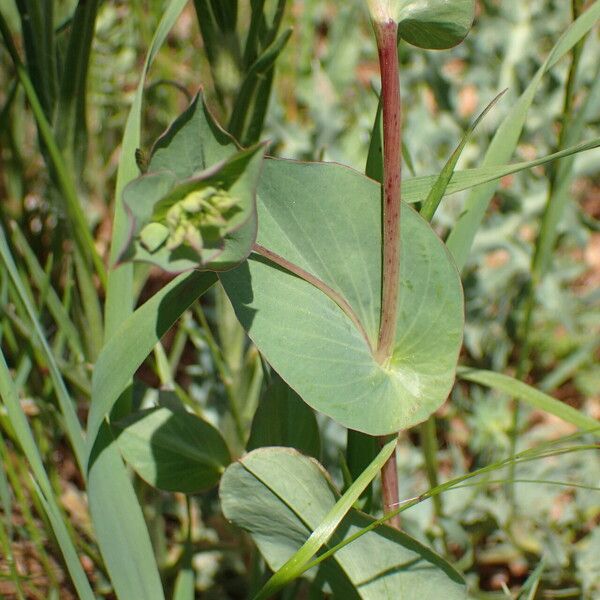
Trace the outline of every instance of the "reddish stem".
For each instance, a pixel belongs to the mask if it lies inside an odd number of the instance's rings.
[[[399,506],[398,477],[397,471],[396,449],[381,469],[383,512],[385,516]],[[389,519],[388,524],[400,530],[400,515],[397,514]],[[389,440],[389,437],[379,437],[379,441],[382,446]]]
[[[383,125],[383,176],[383,255],[381,313],[378,343],[375,357],[380,364],[391,357],[396,334],[400,262],[400,218],[401,196],[401,103],[399,77],[399,66],[397,50],[397,37],[398,27],[395,21],[390,20],[374,24],[378,48],[382,88],[381,94]]]
[[[381,365],[392,356],[396,334],[400,268],[400,221],[401,197],[401,103],[397,46],[398,25],[393,19],[374,23],[378,49],[381,78],[381,96],[383,127],[383,232],[381,314],[378,341],[375,358]],[[381,469],[383,510],[386,515],[399,505],[398,480],[396,456],[395,451]],[[398,514],[388,521],[394,528],[400,529],[400,518]],[[379,439],[382,444],[387,440],[383,437]]]

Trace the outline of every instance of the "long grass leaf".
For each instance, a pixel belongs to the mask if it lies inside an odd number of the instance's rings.
[[[115,264],[128,234],[128,221],[122,201],[122,193],[125,186],[139,174],[135,158],[135,150],[141,146],[141,118],[143,94],[147,73],[164,41],[187,3],[187,0],[172,0],[165,10],[150,45],[135,95],[126,123],[121,146],[121,155],[118,166],[114,204],[114,213],[110,254],[110,265]],[[134,302],[133,265],[125,263],[116,268],[111,268],[108,275],[105,310],[105,340],[109,339],[122,323],[132,312]]]
[[[490,144],[483,162],[484,167],[498,165],[508,161],[515,149],[523,129],[528,111],[534,100],[536,92],[545,74],[565,55],[574,47],[577,43],[595,24],[600,16],[600,1],[596,1],[565,31],[518,101],[501,124]],[[447,241],[448,247],[452,253],[459,269],[464,267],[477,231],[482,223],[486,211],[497,188],[497,183],[490,183],[473,190],[467,199],[464,211],[454,227]]]
[[[534,285],[537,284],[549,267],[553,251],[558,235],[559,224],[571,196],[569,192],[574,175],[573,168],[575,157],[571,156],[558,163],[552,183],[551,190],[542,219],[538,238],[532,263],[532,277]],[[595,105],[600,92],[600,63],[596,70],[592,85],[583,103],[577,108],[577,112],[573,119],[563,126],[567,128],[563,136],[565,144],[572,144],[581,138]]]
[[[82,470],[85,463],[85,448],[83,431],[78,419],[74,405],[67,390],[59,368],[38,319],[36,310],[32,303],[19,274],[7,242],[4,231],[0,226],[0,258],[5,265],[6,269],[32,324],[36,336],[44,354],[55,390],[60,408],[65,424],[67,435],[79,466]]]
[[[95,366],[92,382],[92,402],[88,420],[87,432],[89,447],[91,448],[102,423],[119,397],[128,385],[136,371],[162,337],[191,304],[216,282],[216,274],[209,272],[193,272],[181,275],[164,287],[129,317],[104,347]]]
[[[164,595],[150,539],[140,506],[108,425],[102,423],[105,413],[100,409],[100,434],[97,440],[98,428],[90,437],[96,454],[88,467],[88,494],[92,519],[98,535],[99,545],[118,595],[123,598],[142,598],[150,600],[162,600]],[[122,201],[122,192],[125,186],[139,174],[134,153],[141,144],[141,117],[143,93],[147,73],[156,55],[186,4],[186,0],[172,0],[167,6],[152,40],[124,130],[115,192],[113,230],[110,258],[110,265],[116,264],[119,251],[128,233],[127,219]],[[125,264],[109,270],[105,308],[105,342],[114,340],[115,333],[121,333],[121,327],[132,314],[135,294],[132,264]],[[116,397],[124,390],[138,366],[126,373]],[[92,407],[98,406],[98,390],[92,389]],[[137,331],[128,331],[129,341],[136,339]],[[156,341],[154,341],[139,360],[143,361]],[[113,503],[118,499],[118,507]]]
[[[342,520],[365,489],[377,475],[388,459],[396,449],[397,440],[395,436],[390,442],[386,443],[372,462],[353,483],[338,501],[327,515],[319,527],[315,529],[307,540],[302,546],[270,579],[255,597],[254,600],[266,600],[303,573],[306,565],[318,551],[329,539]]]
[[[273,69],[277,58],[287,43],[292,33],[291,28],[284,31],[272,44],[267,47],[250,68],[241,86],[235,102],[228,129],[232,136],[244,146],[248,145],[248,136],[253,124],[249,122],[249,116],[255,118],[266,110],[266,106],[254,107],[259,98],[257,94],[261,84]],[[259,119],[264,119],[264,114]]]
[[[72,18],[68,46],[65,60],[63,65],[55,121],[55,133],[60,147],[64,152],[71,167],[78,167],[78,172],[83,165],[87,148],[86,99],[86,86],[90,55],[94,33],[99,0],[89,0],[78,3]]]
[[[17,390],[12,379],[3,354],[0,349],[0,394],[10,422],[20,446],[29,464],[41,496],[44,500],[43,504],[54,532],[65,561],[66,565],[80,598],[87,600],[94,600],[94,596],[79,560],[77,552],[70,537],[54,495],[53,490],[28,422],[20,403]]]
[[[420,213],[426,220],[431,221],[441,201],[454,174],[456,166],[461,155],[477,126],[497,103],[507,90],[504,90],[494,98],[469,127],[463,136],[460,142],[446,163],[432,187],[421,208]]]
[[[55,104],[57,89],[57,70],[55,50],[53,2],[39,2],[35,0],[22,0],[15,3],[19,11],[21,22],[21,28],[28,69],[41,102],[47,115],[51,115]]]
[[[124,599],[164,600],[164,593],[149,534],[137,496],[108,424],[104,421],[97,436],[87,475],[87,486],[89,507],[99,547],[117,596]]]
[[[91,261],[102,283],[106,285],[106,272],[101,258],[95,248],[94,241],[79,200],[75,182],[60,150],[49,121],[44,111],[28,73],[19,56],[7,24],[0,11],[0,31],[12,60],[19,80],[27,97],[39,130],[40,136],[44,143],[56,178],[57,184],[63,196],[65,209],[67,214],[74,239],[82,255]]]
[[[490,371],[459,367],[457,374],[459,378],[503,392],[528,404],[533,407],[558,417],[576,426],[585,431],[590,431],[600,438],[600,424],[597,420],[558,400],[510,376]]]
[[[600,147],[600,137],[574,145],[559,151],[530,161],[494,166],[486,166],[454,172],[452,177],[446,188],[445,195],[449,195],[485,184],[497,181],[505,176],[546,164],[575,154]],[[405,179],[403,183],[403,202],[412,203],[425,200],[431,187],[437,179],[436,175]]]
[[[92,401],[88,424],[88,436],[90,451],[87,475],[87,486],[90,510],[100,548],[119,598],[143,598],[147,600],[163,600],[164,596],[150,539],[141,508],[105,417],[131,381],[135,372],[160,339],[192,302],[217,280],[213,273],[192,272],[178,277],[151,298],[124,321],[102,350],[95,368],[92,385]]]

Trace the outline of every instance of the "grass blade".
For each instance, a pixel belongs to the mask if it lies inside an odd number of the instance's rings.
[[[39,2],[35,0],[23,0],[19,2],[15,2],[20,14],[22,34],[28,69],[35,84],[37,93],[46,114],[51,116],[55,103],[58,89],[57,78],[57,69],[55,52],[54,21],[54,2]]]
[[[116,401],[128,385],[136,371],[162,337],[191,304],[216,282],[216,274],[209,272],[199,272],[195,271],[179,276],[163,288],[129,317],[104,347],[95,366],[92,383],[92,402],[88,419],[87,431],[89,447],[91,448],[103,422]]]
[[[228,127],[228,132],[244,146],[248,144],[250,131],[257,128],[248,120],[249,116],[255,118],[266,110],[266,106],[260,107],[255,105],[262,96],[263,102],[266,94],[264,89],[261,95],[257,95],[263,81],[272,73],[276,60],[290,38],[292,32],[291,28],[285,31],[270,45],[264,51],[250,68],[240,88]],[[265,117],[263,113],[261,120]],[[270,84],[267,89],[270,90]]]
[[[25,262],[31,279],[40,291],[44,290],[46,303],[48,308],[59,328],[64,333],[66,340],[74,354],[77,361],[83,361],[84,355],[79,333],[55,290],[49,283],[48,275],[44,271],[39,263],[34,251],[32,250],[17,223],[13,221],[11,230],[12,236],[12,240]]]
[[[88,466],[88,495],[91,515],[96,531],[100,548],[118,596],[122,598],[143,598],[147,600],[164,600],[164,595],[149,535],[139,503],[109,427],[105,420],[106,415],[129,384],[135,372],[160,339],[192,302],[217,280],[213,273],[192,272],[180,276],[165,287],[131,315],[105,345],[97,362],[92,383],[92,401],[88,424],[88,436],[90,451]]]
[[[164,600],[164,594],[151,542],[142,511],[127,470],[122,460],[108,424],[104,421],[96,438],[93,455],[90,459],[91,465],[87,474],[87,486],[89,507],[96,534],[96,538],[118,598],[142,598],[146,600]]]
[[[40,136],[46,147],[52,168],[54,172],[58,186],[62,194],[73,237],[82,256],[91,261],[103,285],[106,285],[106,272],[101,258],[95,248],[94,241],[79,200],[76,185],[58,145],[49,122],[25,67],[20,59],[6,22],[0,11],[0,31],[12,60],[19,80],[25,92],[37,124]]]
[[[17,390],[13,382],[3,354],[0,349],[0,394],[10,422],[22,450],[30,465],[40,497],[54,532],[67,567],[80,598],[87,600],[94,600],[94,596],[79,560],[77,552],[67,530],[64,520],[54,496],[53,490],[28,422],[20,403]]]
[[[152,40],[144,65],[142,73],[126,123],[121,146],[121,157],[118,166],[114,205],[114,214],[110,255],[110,264],[114,265],[117,261],[119,252],[124,246],[129,230],[127,218],[122,201],[122,193],[125,186],[139,175],[135,157],[136,149],[141,146],[141,118],[143,94],[147,73],[164,41],[187,3],[187,0],[172,0],[165,10]],[[132,311],[134,302],[133,265],[125,263],[109,271],[106,294],[105,317],[105,340],[109,339]]]
[[[571,197],[569,191],[574,175],[572,166],[576,157],[572,156],[567,159],[560,161],[557,165],[549,196],[543,216],[532,264],[532,278],[534,287],[539,283],[549,266],[558,235],[559,224],[565,209]],[[564,136],[565,143],[570,144],[581,138],[600,92],[600,64],[596,71],[592,85],[582,105],[578,106],[575,118],[563,126],[567,128]]]
[[[78,419],[73,402],[67,390],[59,368],[38,319],[37,314],[19,274],[5,237],[4,231],[0,226],[0,257],[6,268],[13,284],[27,312],[46,359],[52,381],[54,386],[65,425],[68,438],[79,466],[82,470],[85,463],[85,448],[83,431]]]
[[[534,600],[544,571],[546,566],[543,556],[542,558],[537,566],[527,579],[519,593],[518,600]]]
[[[367,486],[377,475],[381,468],[396,449],[397,440],[395,436],[391,441],[385,444],[377,456],[348,489],[338,501],[319,527],[315,529],[305,543],[269,580],[253,600],[265,600],[274,594],[302,574],[306,569],[306,565],[331,536],[346,514],[352,507]]]
[[[582,152],[600,147],[600,137],[571,146],[559,151],[530,161],[494,166],[487,166],[454,172],[452,177],[446,188],[445,195],[449,195],[484,184],[496,181],[508,175],[539,166]],[[406,179],[403,183],[403,202],[413,203],[425,200],[429,191],[436,181],[438,176],[432,175]]]
[[[484,110],[468,128],[459,144],[448,160],[431,189],[419,213],[427,220],[431,221],[441,201],[454,174],[457,163],[466,145],[470,139],[477,126],[489,112],[497,103],[507,90],[503,90],[492,100]]]
[[[88,494],[92,519],[98,534],[98,541],[111,578],[119,597],[164,600],[164,595],[151,543],[142,512],[127,472],[109,428],[103,421],[105,414],[100,408],[101,415],[96,430],[91,437],[95,453],[88,470]],[[127,219],[122,201],[122,192],[125,186],[139,174],[135,156],[136,149],[141,146],[141,112],[146,75],[158,51],[186,4],[186,0],[172,0],[165,10],[151,43],[141,76],[125,126],[117,175],[110,264],[114,265],[128,233]],[[132,264],[124,264],[109,270],[105,308],[105,343],[115,340],[115,335],[132,315],[135,294]],[[109,404],[113,404],[132,378],[138,364],[120,380],[122,386]],[[141,364],[157,340],[147,348],[139,359]],[[97,394],[92,389],[92,408],[98,405]],[[130,341],[136,339],[137,331],[126,330]],[[119,499],[119,508],[115,510],[114,503],[115,497]]]
[[[457,374],[459,378],[503,392],[526,403],[535,408],[540,409],[564,420],[576,426],[585,431],[590,431],[600,438],[600,425],[597,420],[546,394],[510,376],[490,371],[459,367]]]
[[[566,55],[595,24],[600,16],[600,1],[596,1],[565,31],[518,101],[501,124],[490,145],[484,159],[484,167],[498,165],[507,161],[514,152],[526,120],[527,113],[534,100],[536,92],[543,77],[562,57]],[[471,192],[467,200],[464,211],[454,227],[447,241],[448,247],[452,253],[459,269],[464,267],[477,231],[480,226],[493,195],[497,188],[497,183],[488,183]]]
[[[62,70],[62,75],[56,112],[55,127],[55,134],[59,144],[66,156],[71,168],[78,167],[76,171],[81,172],[87,149],[86,96],[86,85],[91,49],[94,33],[99,0],[90,0],[77,4],[72,20],[67,52]]]

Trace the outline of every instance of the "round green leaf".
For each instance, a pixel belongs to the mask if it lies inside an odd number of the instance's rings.
[[[227,469],[220,484],[220,497],[224,516],[249,532],[272,570],[277,571],[302,546],[309,536],[324,520],[334,506],[339,496],[322,466],[313,459],[301,455],[293,449],[273,448],[261,448],[248,454]],[[387,526],[382,526],[361,536],[321,564],[319,578],[326,581],[336,598],[374,600],[385,598],[401,598],[405,600],[439,598],[450,600],[464,600],[466,596],[464,580],[446,561],[406,534]],[[374,519],[351,508],[324,547],[329,548],[340,543],[370,524]],[[307,577],[314,577],[314,572],[308,572]]]
[[[225,468],[231,461],[229,451],[221,435],[213,426],[194,415],[183,410],[171,410],[165,407],[145,410],[129,416],[113,425],[118,433],[118,444],[123,457],[146,482],[155,487],[167,491],[194,493],[210,488],[217,484]]]
[[[334,164],[268,160],[265,166],[258,193],[259,243],[322,281],[347,302],[356,317],[352,320],[330,296],[303,279],[255,254],[238,268],[219,275],[240,321],[273,368],[307,403],[347,427],[373,435],[390,434],[423,421],[443,403],[453,384],[463,328],[463,299],[460,278],[445,247],[427,223],[409,206],[402,206],[401,273],[397,334],[392,358],[387,365],[378,365],[373,356],[379,327],[381,283],[381,217],[379,184],[350,169]]]

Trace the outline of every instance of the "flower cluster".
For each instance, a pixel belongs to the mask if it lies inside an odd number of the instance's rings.
[[[230,195],[228,191],[210,186],[191,192],[168,208],[164,219],[150,223],[143,228],[140,233],[140,240],[143,246],[150,252],[156,252],[164,243],[168,250],[172,251],[183,245],[187,245],[199,252],[205,245],[217,242],[225,235],[229,219],[238,209],[238,199]]]

